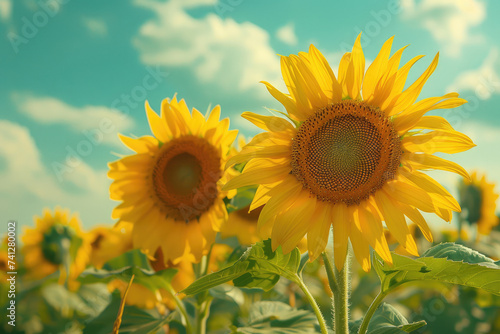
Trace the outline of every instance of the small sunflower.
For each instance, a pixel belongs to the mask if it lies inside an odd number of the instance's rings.
[[[132,305],[142,308],[151,309],[160,305],[164,305],[168,308],[172,310],[176,307],[174,298],[170,293],[164,289],[160,289],[153,291],[142,285],[137,283],[133,283],[127,296],[126,303]],[[195,274],[193,268],[192,263],[188,261],[182,261],[175,265],[171,264],[166,265],[160,248],[155,254],[155,260],[150,261],[151,267],[156,271],[163,270],[169,268],[174,268],[178,270],[171,282],[174,291],[178,292],[184,289],[195,281]],[[208,273],[221,269],[221,264],[226,261],[232,250],[229,246],[222,244],[214,244],[210,256],[208,269]],[[120,280],[114,280],[107,285],[110,292],[117,288],[123,296],[128,284]],[[184,298],[185,294],[179,294],[178,298]]]
[[[21,238],[23,243],[21,251],[24,255],[24,264],[28,271],[28,276],[36,279],[40,279],[60,270],[60,278],[59,283],[62,284],[67,280],[71,290],[80,286],[75,280],[85,268],[89,261],[91,249],[90,241],[87,235],[81,231],[80,226],[81,224],[76,214],[70,214],[69,210],[64,210],[60,208],[56,207],[53,213],[49,210],[45,209],[42,217],[35,216],[35,228],[26,228]],[[67,270],[69,270],[69,280],[67,277]],[[69,268],[63,267],[69,263]]]
[[[499,224],[499,219],[496,213],[496,202],[499,196],[495,189],[495,184],[487,181],[485,174],[481,175],[476,171],[472,171],[470,180],[463,180],[459,186],[460,205],[465,209],[463,213],[467,221],[471,224],[477,223],[478,234],[488,235],[491,232],[492,228]]]
[[[1,285],[7,283],[6,279],[8,278],[7,272],[12,271],[10,270],[9,269],[9,260],[10,260],[8,256],[8,239],[9,238],[5,237],[0,245],[0,288],[2,286]]]
[[[94,227],[89,233],[92,250],[90,261],[91,264],[97,268],[102,268],[103,265],[110,260],[132,249],[132,239],[131,235],[132,225],[125,223],[115,227],[101,226]]]
[[[475,146],[467,136],[454,130],[444,118],[437,116],[423,116],[430,110],[457,107],[466,102],[456,92],[415,102],[424,84],[437,66],[438,54],[426,70],[415,82],[404,89],[409,70],[422,56],[415,57],[403,66],[398,67],[405,47],[390,55],[393,38],[386,41],[378,55],[365,73],[365,61],[359,35],[351,52],[345,53],[340,62],[338,76],[335,75],[323,55],[311,44],[309,51],[281,58],[281,69],[289,94],[284,94],[265,81],[268,91],[286,108],[288,119],[245,112],[242,116],[265,131],[255,136],[242,152],[228,161],[227,166],[247,162],[242,174],[230,180],[223,189],[227,190],[259,183],[253,206],[266,204],[259,218],[259,226],[272,225],[272,245],[274,249],[281,245],[284,253],[290,252],[307,233],[309,255],[314,259],[326,248],[330,228],[333,224],[336,267],[340,270],[343,266],[350,238],[356,257],[366,272],[370,269],[370,244],[388,264],[393,261],[383,232],[383,222],[399,242],[410,254],[417,255],[418,251],[407,225],[405,216],[417,224],[427,239],[432,241],[432,235],[420,211],[435,213],[446,221],[451,221],[451,211],[461,211],[457,201],[437,182],[420,170],[438,169],[455,172],[467,178],[467,172],[457,164],[433,155],[436,152],[457,153]]]
[[[166,261],[175,264],[184,259],[197,262],[206,254],[215,240],[216,234],[228,216],[223,198],[232,196],[235,192],[228,192],[220,190],[219,181],[225,181],[226,177],[223,168],[232,144],[237,134],[237,130],[229,131],[229,122],[227,118],[220,121],[220,106],[215,106],[206,119],[198,110],[194,109],[190,112],[184,100],[178,101],[175,96],[171,101],[167,99],[162,102],[161,116],[157,115],[146,102],[145,107],[151,130],[154,136],[145,136],[138,138],[120,137],[123,143],[136,153],[109,164],[108,175],[113,181],[110,187],[111,199],[123,202],[113,210],[112,217],[133,224],[132,238],[134,247],[142,249],[151,259],[160,246]]]

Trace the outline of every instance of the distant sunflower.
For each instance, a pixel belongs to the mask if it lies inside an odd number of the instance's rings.
[[[132,225],[127,223],[116,227],[100,226],[94,227],[89,233],[90,240],[92,248],[90,263],[97,268],[101,268],[106,262],[132,249],[132,239],[131,235]]]
[[[155,307],[163,305],[172,310],[176,307],[175,301],[172,295],[166,289],[160,289],[153,291],[146,287],[137,283],[133,283],[127,296],[126,304],[136,306],[142,308],[151,309]],[[156,259],[150,262],[153,269],[157,272],[168,268],[178,269],[171,282],[172,287],[176,293],[189,286],[195,279],[195,274],[193,268],[192,263],[188,261],[183,261],[175,265],[171,263],[166,265],[160,248],[155,254]],[[232,250],[229,246],[222,244],[213,244],[208,266],[208,273],[214,272],[221,269],[221,264],[226,261]],[[111,291],[118,289],[123,297],[128,283],[117,279],[109,283],[107,288]],[[184,298],[185,294],[179,294],[178,298]]]
[[[35,228],[25,228],[24,234],[21,237],[23,244],[21,251],[24,255],[24,264],[28,271],[28,276],[35,279],[40,279],[60,270],[60,276],[59,283],[62,284],[67,281],[71,290],[77,288],[79,285],[76,279],[85,268],[89,261],[91,246],[87,235],[81,231],[78,216],[60,208],[56,207],[52,214],[50,210],[45,209],[42,217],[35,216]],[[69,268],[64,267],[66,263],[69,264]],[[69,269],[69,280],[66,271]]]
[[[124,222],[133,223],[132,239],[135,248],[140,248],[151,258],[160,246],[166,261],[175,264],[184,259],[198,262],[206,254],[213,243],[217,232],[228,216],[224,202],[224,198],[235,193],[222,191],[218,183],[225,180],[223,168],[232,144],[237,134],[237,130],[229,131],[229,119],[220,120],[220,106],[215,106],[207,119],[194,107],[191,114],[184,100],[177,101],[175,96],[170,102],[167,98],[162,102],[161,116],[157,115],[146,102],[145,107],[151,130],[154,136],[145,136],[138,138],[120,137],[123,143],[136,153],[109,164],[108,176],[114,180],[110,187],[111,199],[123,202],[113,210],[112,217]]]
[[[389,58],[393,37],[387,41],[365,74],[365,62],[359,35],[351,52],[345,53],[340,61],[338,79],[322,54],[312,44],[309,51],[281,58],[281,69],[289,94],[282,93],[266,81],[267,90],[286,108],[289,121],[276,116],[263,116],[247,112],[242,116],[267,132],[256,135],[240,154],[228,161],[227,166],[247,162],[242,174],[230,180],[223,189],[227,190],[255,184],[260,185],[256,193],[256,199],[265,198],[267,202],[259,218],[259,225],[272,224],[272,245],[275,250],[280,244],[284,252],[290,252],[307,233],[309,255],[314,259],[326,248],[330,228],[333,224],[336,268],[342,269],[350,239],[357,259],[367,272],[370,268],[370,244],[386,262],[393,262],[383,231],[382,220],[398,241],[410,254],[417,255],[418,250],[406,223],[405,216],[417,224],[427,239],[432,240],[431,233],[419,210],[435,213],[448,222],[451,218],[451,211],[461,211],[458,203],[441,185],[419,170],[439,169],[455,172],[467,178],[468,174],[460,165],[432,155],[436,152],[453,153],[464,151],[475,146],[468,137],[454,129],[443,117],[423,115],[431,110],[457,107],[466,102],[456,92],[415,102],[424,84],[437,66],[438,54],[426,70],[415,82],[404,89],[409,70],[421,56],[415,57],[399,69],[399,65],[404,47]]]
[[[481,175],[476,171],[472,171],[470,180],[463,180],[459,187],[460,205],[465,209],[463,213],[467,221],[471,224],[477,223],[478,234],[488,235],[495,226],[499,224],[499,219],[496,213],[496,202],[499,196],[495,189],[495,184],[487,181],[485,174]]]

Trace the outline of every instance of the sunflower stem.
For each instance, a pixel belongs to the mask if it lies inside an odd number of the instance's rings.
[[[330,289],[332,292],[332,294],[337,294],[338,292],[338,287],[337,282],[335,278],[334,270],[332,266],[331,262],[326,253],[327,252],[322,252],[322,257],[324,262]]]
[[[196,320],[196,334],[205,334],[207,321],[210,311],[210,306],[213,298],[209,294],[207,290],[197,295]],[[203,257],[199,265],[195,267],[195,274],[197,278],[205,276],[207,274],[213,244],[210,249],[208,254]]]
[[[337,289],[336,294],[334,291],[333,300],[334,324],[334,333],[339,334],[349,334],[349,315],[350,271],[350,247],[348,250],[344,265],[341,271],[334,267],[334,271],[335,279],[337,283]]]
[[[365,334],[368,328],[369,323],[373,315],[380,304],[387,294],[387,292],[383,293],[381,290],[379,293],[373,301],[364,317],[361,325],[359,329],[358,334]]]
[[[207,321],[209,314],[210,306],[212,301],[212,297],[207,293],[201,293],[199,297],[198,304],[196,311],[196,334],[206,334],[206,327]]]
[[[324,334],[328,334],[328,329],[322,313],[316,301],[301,278],[297,275],[296,279],[294,280],[298,285],[300,288],[304,293],[306,298],[313,309],[314,312],[318,320],[320,327],[321,333]]]
[[[167,290],[172,296],[176,304],[182,319],[183,319],[185,327],[186,327],[186,334],[193,334],[194,332],[192,326],[190,322],[190,319],[184,304],[177,295],[176,291],[175,291],[171,285],[172,284],[167,284],[166,286]],[[170,318],[166,318],[167,321]],[[163,321],[162,324],[163,326]]]

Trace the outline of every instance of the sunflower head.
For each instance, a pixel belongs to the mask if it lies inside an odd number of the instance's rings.
[[[405,47],[391,54],[392,38],[386,41],[378,55],[366,71],[363,51],[358,36],[351,52],[344,53],[336,75],[321,52],[312,45],[309,51],[281,58],[281,69],[288,93],[281,92],[269,83],[264,82],[269,92],[285,107],[287,119],[244,112],[243,117],[265,131],[252,139],[237,156],[229,159],[227,165],[246,163],[242,174],[231,179],[225,186],[226,190],[258,184],[254,202],[264,206],[257,225],[270,227],[273,249],[281,245],[285,253],[290,251],[307,235],[309,254],[313,260],[325,249],[330,229],[333,225],[335,265],[342,269],[350,239],[356,257],[366,271],[370,269],[370,245],[389,264],[392,260],[383,230],[385,225],[404,249],[413,256],[418,254],[414,238],[407,225],[406,218],[415,223],[429,241],[433,237],[420,211],[433,212],[448,222],[451,218],[451,211],[461,211],[458,203],[441,185],[421,171],[431,169],[449,170],[468,178],[467,172],[460,165],[432,155],[437,152],[457,153],[475,146],[466,135],[458,132],[441,116],[424,116],[430,110],[457,107],[466,102],[455,93],[416,101],[425,83],[437,66],[438,54],[424,72],[413,84],[405,85],[410,68],[423,56],[417,56],[401,67],[400,62]]]
[[[60,269],[60,283],[67,280],[67,273],[69,270],[69,280],[70,286],[77,287],[78,283],[74,281],[85,268],[89,261],[90,249],[91,249],[89,237],[83,233],[80,228],[80,222],[76,214],[70,214],[69,210],[64,210],[60,208],[56,208],[53,213],[47,209],[44,212],[43,217],[35,217],[35,228],[26,228],[22,237],[23,244],[22,251],[24,254],[24,263],[29,272],[29,276],[37,279],[42,278],[53,273]]]
[[[94,227],[89,233],[89,237],[92,249],[90,263],[97,268],[101,268],[106,262],[132,249],[132,241],[131,234],[132,228],[131,224],[124,223],[114,227],[102,226]]]
[[[491,232],[492,228],[499,224],[499,219],[496,213],[496,202],[499,196],[499,195],[495,190],[495,184],[487,181],[485,177],[487,176],[476,171],[471,172],[471,179],[461,181],[459,185],[459,194],[460,204],[463,210],[462,214],[467,222],[471,224],[477,224],[478,231],[480,234],[487,235]]]
[[[175,96],[171,101],[167,99],[162,102],[161,115],[156,114],[146,101],[146,112],[153,136],[145,136],[138,138],[120,136],[123,143],[136,153],[109,164],[110,171],[108,175],[113,181],[110,187],[111,198],[122,202],[113,210],[112,217],[133,224],[132,238],[134,247],[142,249],[151,259],[160,247],[166,264],[170,262],[176,264],[183,260],[198,261],[207,253],[223,223],[227,220],[227,213],[223,198],[232,196],[235,192],[222,191],[218,183],[226,181],[227,174],[222,171],[238,131],[229,131],[229,119],[220,120],[220,107],[215,107],[206,118],[195,108],[190,112],[184,100],[178,101]]]

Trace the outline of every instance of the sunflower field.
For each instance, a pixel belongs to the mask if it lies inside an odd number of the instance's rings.
[[[134,0],[138,18],[154,10],[158,16],[140,27],[132,42],[146,68],[141,84],[127,90],[108,107],[92,105],[93,96],[80,89],[96,85],[97,93],[122,84],[116,73],[126,72],[119,47],[111,59],[99,51],[83,51],[86,39],[52,47],[51,53],[73,54],[72,48],[85,55],[71,64],[60,59],[61,78],[48,74],[39,89],[48,92],[52,84],[62,92],[78,89],[80,108],[59,100],[14,89],[8,97],[28,125],[23,127],[8,117],[0,122],[0,166],[3,220],[0,249],[0,305],[2,309],[1,333],[48,333],[304,334],[430,334],[435,333],[500,334],[500,223],[497,208],[500,188],[495,186],[499,137],[494,125],[497,118],[478,116],[500,92],[498,44],[477,71],[467,69],[458,61],[466,57],[485,58],[467,44],[480,49],[485,43],[473,28],[488,19],[500,6],[478,0],[450,1],[402,0],[367,6],[358,13],[364,20],[347,13],[345,17],[367,23],[348,32],[338,22],[329,26],[308,17],[315,7],[318,16],[338,14],[352,5],[321,3],[308,6],[292,1],[269,11],[290,16],[291,23],[277,30],[275,37],[286,56],[272,52],[268,31],[249,21],[267,8],[263,2],[192,0]],[[93,18],[80,4],[59,0],[19,3],[2,0],[0,6],[8,46],[26,67],[44,34],[63,37],[82,12],[82,24],[96,43],[107,50],[115,37],[129,34],[111,5],[101,4],[103,19]],[[402,43],[415,41],[428,51],[431,43],[442,43],[443,50],[426,59]],[[93,77],[95,60],[103,70],[99,80],[83,83],[71,76],[73,66],[80,67],[79,78]],[[350,42],[328,47],[325,30]],[[63,147],[64,163],[58,162],[57,147]],[[71,139],[70,131],[82,134],[85,139]],[[452,63],[440,70],[439,59]],[[222,101],[201,98],[211,93]],[[50,165],[54,175],[47,176],[45,164]],[[37,147],[49,147],[42,157]],[[436,75],[442,84],[430,84]],[[195,75],[196,83],[184,78]]]

